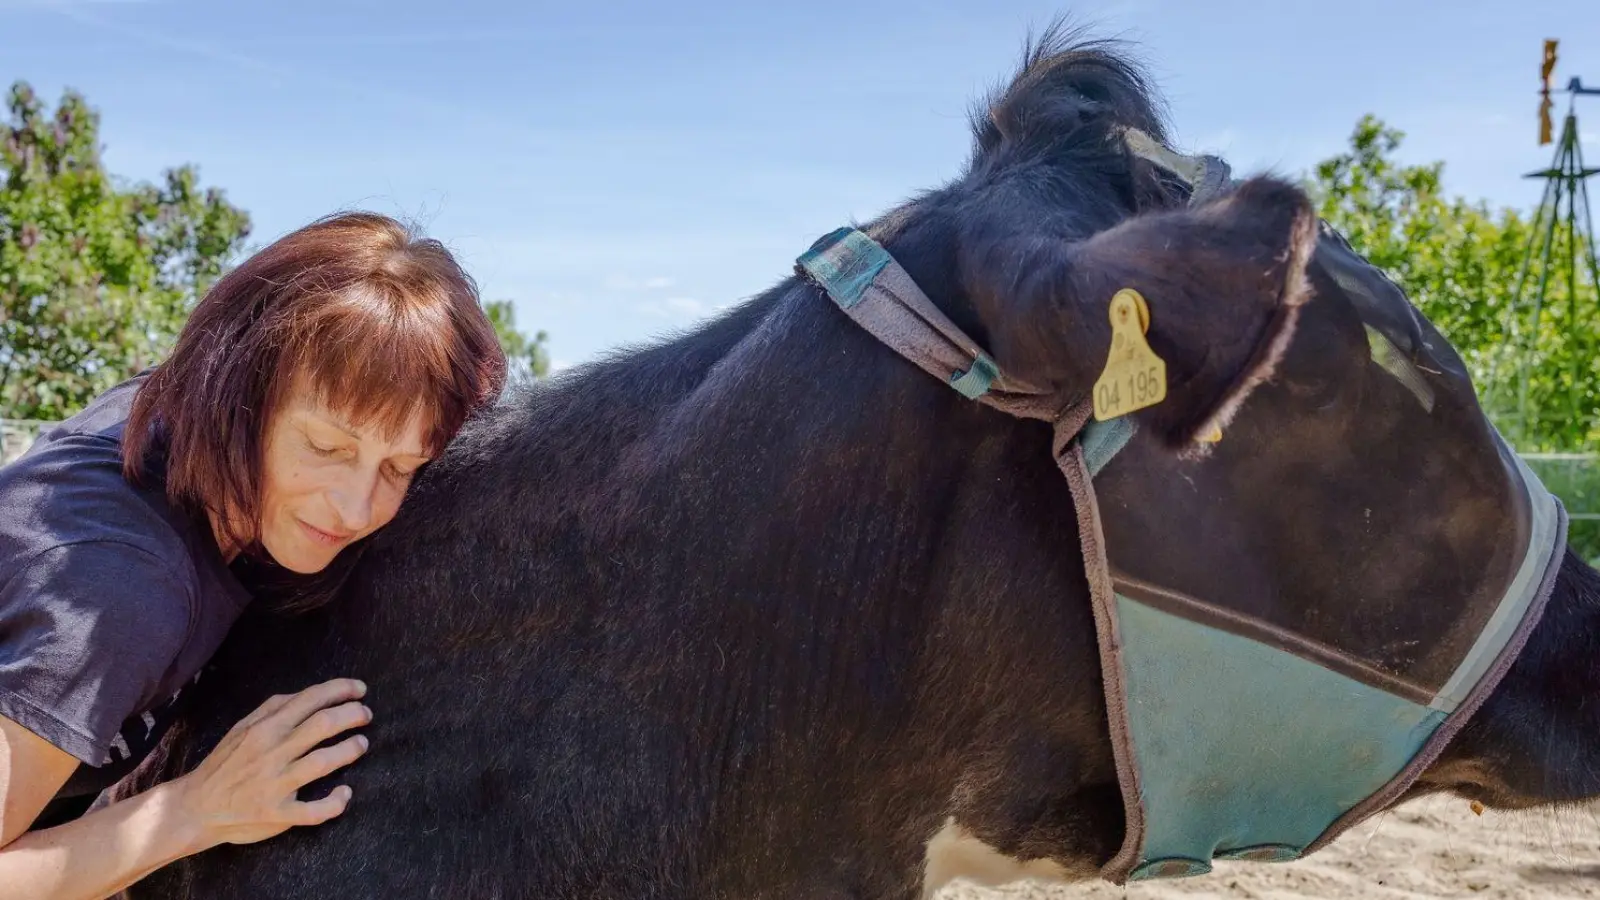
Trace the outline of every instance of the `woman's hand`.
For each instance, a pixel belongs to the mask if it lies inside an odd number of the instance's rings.
[[[273,837],[292,827],[320,824],[343,813],[350,799],[352,789],[342,784],[324,798],[304,803],[297,798],[298,789],[355,761],[367,750],[367,738],[358,734],[325,748],[311,749],[334,736],[371,722],[371,711],[359,701],[367,691],[363,683],[350,679],[335,679],[294,694],[274,696],[234,726],[197,769],[171,783],[185,818],[196,828],[195,838],[203,848],[224,843],[247,844]]]
[[[0,836],[13,838],[0,846],[0,900],[33,900],[45,896],[62,900],[103,900],[169,863],[222,843],[250,843],[272,837],[294,826],[319,824],[342,813],[351,795],[342,785],[325,798],[301,803],[295,794],[301,787],[356,760],[366,751],[366,739],[354,735],[332,746],[313,750],[318,744],[371,720],[371,713],[360,701],[366,687],[355,680],[339,679],[320,684],[292,696],[273,697],[234,727],[207,759],[191,773],[58,826],[15,835],[32,820],[77,764],[72,757],[4,718],[0,718]]]

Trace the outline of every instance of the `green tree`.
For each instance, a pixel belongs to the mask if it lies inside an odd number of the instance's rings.
[[[498,300],[485,303],[485,310],[507,356],[509,381],[524,382],[545,376],[548,372],[549,362],[546,342],[549,338],[543,330],[539,331],[531,338],[516,328],[513,305],[509,300]]]
[[[1490,210],[1486,204],[1443,195],[1443,164],[1402,165],[1394,159],[1404,134],[1368,115],[1354,129],[1349,150],[1317,165],[1307,185],[1320,204],[1319,212],[1374,264],[1386,270],[1466,360],[1486,410],[1521,452],[1591,451],[1600,439],[1600,369],[1592,349],[1600,344],[1600,316],[1594,315],[1595,288],[1580,271],[1575,299],[1564,277],[1548,282],[1534,353],[1526,356],[1506,350],[1509,336],[1527,335],[1533,321],[1531,302],[1537,282],[1530,279],[1516,313],[1508,318],[1532,232],[1529,218],[1514,209]],[[1516,413],[1523,377],[1527,380],[1529,414],[1524,422]],[[1570,235],[1558,229],[1553,258],[1561,257]]]
[[[202,189],[192,165],[166,170],[159,184],[122,184],[105,170],[100,157],[99,116],[76,91],[66,91],[53,114],[46,111],[31,87],[20,81],[8,92],[8,117],[0,122],[0,417],[58,419],[74,413],[95,395],[164,356],[194,302],[222,273],[249,233],[250,220],[215,188]]]

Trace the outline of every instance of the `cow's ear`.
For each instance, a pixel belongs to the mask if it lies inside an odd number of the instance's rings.
[[[1306,271],[1317,241],[1316,215],[1309,199],[1299,188],[1277,178],[1259,177],[1200,206],[1136,216],[1065,249],[1049,279],[1035,278],[1015,295],[1008,309],[995,310],[994,349],[1001,366],[1035,382],[1050,384],[1066,397],[1091,397],[1112,353],[1111,303],[1120,294],[1137,293],[1148,310],[1148,326],[1143,336],[1149,348],[1164,364],[1166,392],[1163,400],[1132,413],[1170,449],[1195,449],[1207,435],[1226,425],[1253,388],[1269,378],[1292,338],[1298,310],[1311,293]]]
[[[1316,214],[1307,195],[1287,182],[1259,177],[1202,206],[1177,212],[1134,218],[1075,247],[1072,286],[1078,305],[1107,307],[1120,288],[1134,288],[1149,308],[1148,345],[1167,367],[1168,397],[1141,414],[1141,421],[1173,448],[1189,448],[1228,422],[1251,391],[1269,377],[1291,341],[1299,308],[1311,296],[1307,268],[1317,242]]]

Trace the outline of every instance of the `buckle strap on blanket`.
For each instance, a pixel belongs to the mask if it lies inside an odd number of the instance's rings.
[[[967,397],[1017,415],[1050,419],[1057,410],[1045,408],[1046,392],[1002,373],[993,359],[941,311],[884,248],[858,229],[843,227],[820,238],[796,262],[796,272],[818,285],[841,310],[894,351]]]

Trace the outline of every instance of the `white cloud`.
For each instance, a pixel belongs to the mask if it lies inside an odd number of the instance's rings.
[[[679,296],[649,301],[636,305],[639,310],[649,315],[680,320],[701,318],[726,308],[730,305],[725,303],[714,305],[696,298]]]
[[[603,283],[604,287],[610,290],[626,291],[657,290],[668,288],[675,284],[675,279],[669,276],[659,275],[642,278],[621,274],[614,274],[606,277]]]
[[[711,311],[710,306],[698,299],[686,297],[669,297],[664,302],[668,308],[685,315],[702,315]]]
[[[529,310],[518,309],[518,326],[523,327],[529,324],[521,320],[525,316],[539,316],[539,310],[567,308],[585,308],[593,301],[583,293],[571,290],[549,289],[535,286],[521,287],[497,286],[483,293],[485,300],[513,300],[514,304],[520,307],[525,305]]]
[[[155,46],[208,59],[251,72],[276,88],[294,79],[330,90],[336,90],[371,101],[396,105],[416,113],[430,114],[436,117],[434,127],[481,131],[491,128],[515,134],[530,146],[545,152],[552,138],[549,133],[510,121],[497,110],[482,110],[464,106],[455,100],[435,101],[419,94],[331,75],[307,67],[286,64],[269,57],[264,59],[230,50],[217,43],[187,38],[146,27],[133,25],[89,11],[96,8],[123,5],[142,5],[165,0],[28,0],[32,4],[87,25],[133,38]],[[12,0],[0,0],[1,6]]]

